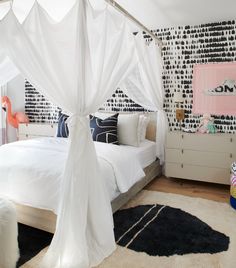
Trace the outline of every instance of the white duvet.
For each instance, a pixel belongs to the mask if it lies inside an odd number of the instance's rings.
[[[56,213],[59,202],[59,195],[61,179],[67,155],[68,145],[68,140],[61,138],[42,138],[23,141],[21,141],[5,145],[0,147],[0,194],[18,203],[40,208],[52,210]],[[98,157],[103,179],[104,179],[111,201],[121,193],[126,192],[132,185],[138,181],[145,175],[138,159],[137,154],[133,151],[124,150],[123,146],[95,142],[95,146]]]

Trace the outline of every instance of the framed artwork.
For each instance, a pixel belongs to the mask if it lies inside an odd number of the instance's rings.
[[[214,115],[236,115],[236,62],[229,62],[231,63],[203,64],[195,65],[193,71],[193,114],[201,114],[208,113]]]

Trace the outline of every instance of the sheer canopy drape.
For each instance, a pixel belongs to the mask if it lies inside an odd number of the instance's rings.
[[[160,51],[160,48],[156,45],[154,41],[147,45],[141,35],[137,35],[135,39],[135,52],[137,53],[138,63],[121,84],[121,88],[125,91],[130,98],[145,108],[152,111],[157,111],[157,131],[156,135],[157,151],[157,155],[159,158],[162,165],[164,161],[164,152],[165,139],[167,128],[167,118],[165,112],[163,108],[164,100],[164,90],[162,82],[162,59]]]
[[[95,151],[91,136],[87,115],[97,110],[110,96],[118,84],[129,70],[134,60],[134,49],[132,40],[133,36],[128,30],[125,17],[112,17],[107,7],[99,11],[94,11],[90,5],[89,1],[79,0],[61,22],[55,23],[39,5],[35,3],[30,13],[21,26],[11,9],[0,23],[0,46],[4,48],[6,54],[25,77],[51,101],[71,113],[72,115],[69,121],[70,133],[70,144],[66,166],[61,187],[61,201],[58,211],[58,217],[55,235],[41,267],[89,267],[97,264],[115,249],[112,214],[109,200],[100,174]]]
[[[13,79],[15,77],[20,73],[13,63],[12,63],[8,57],[3,54],[1,56],[1,51],[0,54],[0,87],[6,85],[6,83]],[[1,36],[0,38],[1,40]]]
[[[141,92],[139,96],[132,91],[132,96],[135,101],[148,108],[158,110],[158,120],[164,120],[162,86],[159,79],[161,70],[156,61],[159,57],[152,61],[151,56],[157,57],[158,54],[153,54],[154,49],[147,51],[143,45],[143,40],[135,39],[129,28],[125,18],[117,13],[111,12],[107,5],[98,10],[93,10],[89,0],[78,0],[74,6],[62,20],[56,23],[36,1],[29,14],[21,25],[11,9],[0,23],[0,68],[4,61],[15,66],[12,70],[16,72],[20,71],[35,87],[51,101],[72,114],[69,119],[70,137],[70,144],[61,186],[61,200],[57,212],[58,216],[55,235],[44,260],[40,267],[59,268],[78,268],[95,266],[115,249],[115,244],[113,232],[113,223],[110,202],[99,171],[96,154],[92,140],[87,116],[97,110],[111,95],[121,81],[134,81],[138,76],[142,86],[135,87]],[[135,69],[138,75],[132,76]],[[129,80],[124,79],[131,73]],[[156,71],[159,76],[155,79]],[[158,127],[158,136],[161,131]],[[154,91],[161,89],[160,93]],[[139,66],[135,65],[140,61]]]

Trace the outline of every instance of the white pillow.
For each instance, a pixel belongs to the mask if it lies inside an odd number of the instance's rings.
[[[118,119],[118,140],[120,144],[122,144],[134,146],[138,147],[140,143],[139,124],[139,114],[119,114]],[[94,115],[102,119],[109,117],[111,113],[104,113],[98,112]]]
[[[146,133],[147,127],[150,121],[150,120],[149,116],[142,114],[139,117],[139,131],[138,129],[139,134],[139,138],[140,142],[144,141],[146,137]]]
[[[118,121],[118,139],[120,144],[124,144],[134,146],[139,146],[140,142],[140,136],[138,131],[139,125],[139,115],[137,114],[119,114]]]

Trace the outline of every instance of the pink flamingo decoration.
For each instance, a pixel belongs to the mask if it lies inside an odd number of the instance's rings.
[[[7,115],[7,122],[13,127],[18,129],[19,125],[19,123],[29,123],[29,119],[27,115],[22,112],[17,112],[13,114],[12,113],[11,103],[9,98],[7,96],[3,96],[2,99],[2,107],[6,109]]]

